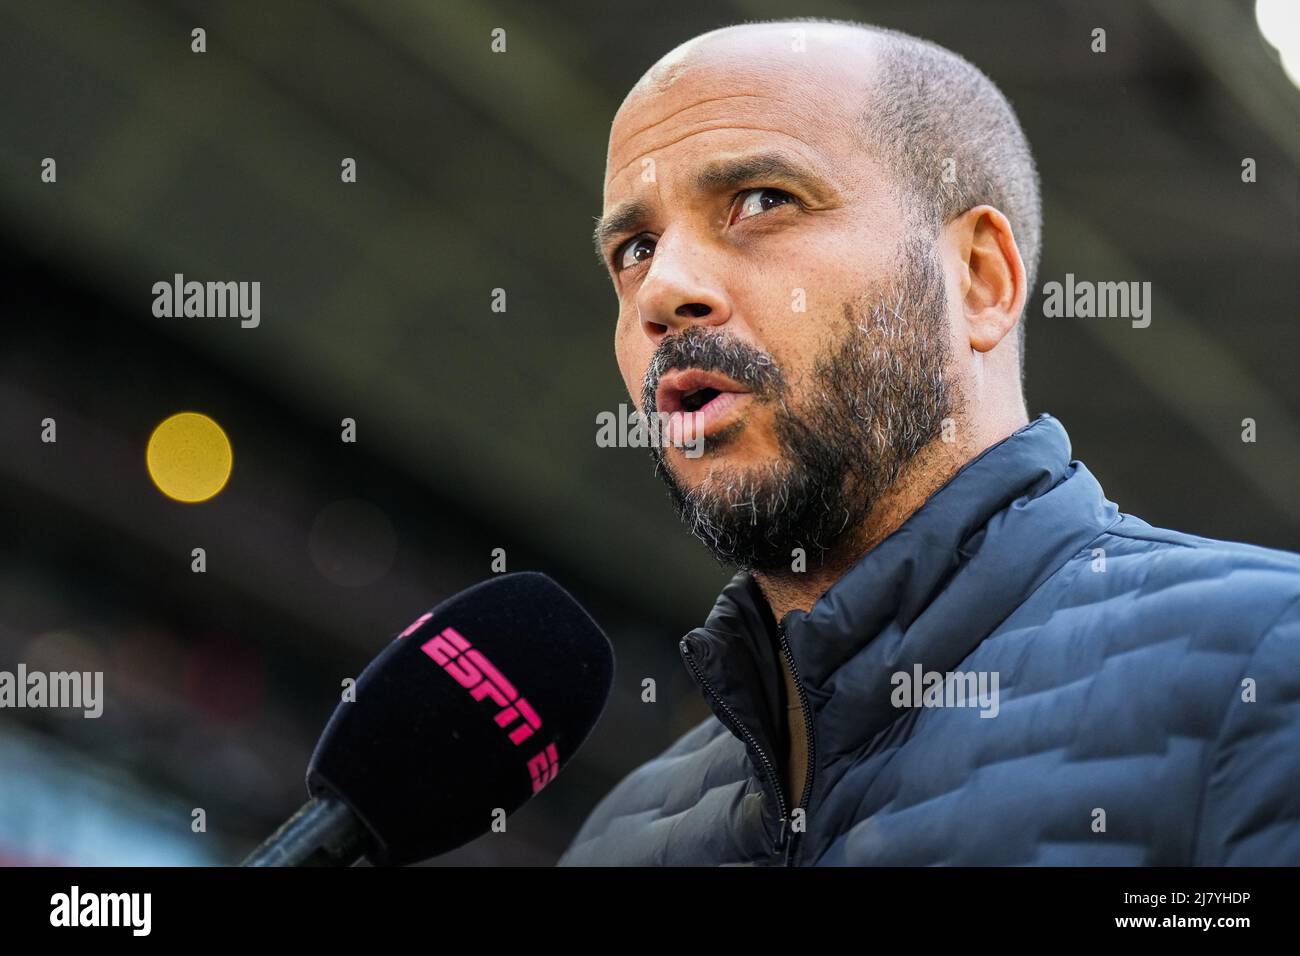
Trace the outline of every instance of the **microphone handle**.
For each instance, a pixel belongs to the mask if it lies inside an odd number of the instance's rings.
[[[241,865],[252,867],[327,867],[349,866],[363,856],[370,844],[370,833],[346,804],[335,797],[326,794],[312,798],[247,857]]]

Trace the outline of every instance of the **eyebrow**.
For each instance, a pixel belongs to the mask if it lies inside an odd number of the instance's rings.
[[[797,186],[818,198],[823,198],[829,191],[828,185],[819,177],[807,171],[795,161],[778,152],[768,152],[748,156],[712,161],[697,171],[692,180],[692,186],[697,192],[714,194],[733,190],[760,181],[776,181]],[[619,237],[642,231],[652,215],[652,206],[641,200],[632,200],[618,206],[608,215],[598,219],[593,235],[596,257],[605,265],[605,250]]]
[[[718,192],[737,188],[749,182],[760,179],[780,180],[803,187],[813,193],[820,195],[826,191],[826,187],[817,176],[807,171],[797,162],[780,153],[770,152],[755,155],[715,161],[705,165],[694,177],[693,184],[696,190],[703,192]]]
[[[596,257],[604,266],[606,248],[622,235],[638,232],[651,217],[652,210],[649,204],[640,200],[633,200],[616,207],[609,215],[599,218],[593,235]]]

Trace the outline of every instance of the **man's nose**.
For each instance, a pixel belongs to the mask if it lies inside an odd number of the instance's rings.
[[[643,333],[657,346],[667,335],[680,332],[690,325],[721,325],[730,318],[730,307],[717,273],[699,247],[675,242],[664,237],[659,242],[636,296],[636,304]]]

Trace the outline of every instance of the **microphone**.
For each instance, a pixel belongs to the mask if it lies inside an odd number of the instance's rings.
[[[375,865],[407,865],[457,848],[491,829],[494,819],[513,812],[553,780],[591,731],[604,709],[612,686],[614,659],[611,644],[586,610],[544,573],[524,572],[495,576],[447,600],[413,621],[364,669],[355,686],[355,700],[340,702],[320,737],[307,769],[308,802],[243,861],[245,866],[347,866],[364,857]]]

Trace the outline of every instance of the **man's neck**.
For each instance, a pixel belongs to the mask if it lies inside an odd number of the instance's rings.
[[[963,454],[956,444],[934,441],[915,456],[903,469],[898,479],[877,503],[862,525],[846,536],[841,544],[823,557],[816,567],[809,566],[806,570],[755,571],[753,575],[764,594],[778,623],[792,610],[809,610],[830,587],[866,554],[898,528],[974,454]]]

